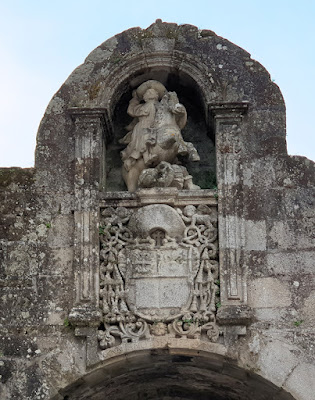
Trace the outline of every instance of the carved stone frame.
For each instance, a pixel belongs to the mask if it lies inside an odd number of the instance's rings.
[[[221,307],[218,311],[217,318],[218,323],[228,327],[225,331],[226,336],[230,337],[246,334],[246,326],[251,322],[252,316],[251,311],[247,305],[247,292],[246,273],[241,262],[241,256],[244,238],[244,228],[240,217],[243,201],[243,192],[241,188],[241,148],[240,143],[242,136],[242,119],[248,108],[248,102],[234,103],[224,103],[208,104],[209,113],[213,118],[214,131],[216,142],[217,179],[218,191],[218,212],[219,246],[220,284]]]
[[[74,213],[75,223],[75,248],[74,271],[76,286],[76,302],[69,315],[70,322],[77,327],[76,335],[86,337],[91,344],[89,352],[91,359],[89,363],[94,362],[96,356],[97,348],[92,350],[92,344],[97,347],[95,327],[99,325],[101,316],[99,308],[99,236],[98,232],[100,197],[100,191],[105,187],[104,176],[104,164],[101,159],[104,157],[107,139],[112,135],[112,125],[108,110],[104,108],[91,109],[81,108],[73,108],[68,110],[74,122],[75,150],[75,180],[74,184],[75,200],[75,209]],[[241,193],[238,193],[239,204],[235,203],[233,193],[237,190],[236,180],[240,173],[240,153],[239,140],[242,130],[242,118],[248,107],[247,103],[219,103],[207,105],[209,113],[213,118],[216,142],[218,196],[219,256],[222,306],[217,313],[217,322],[222,326],[227,340],[236,339],[238,335],[246,334],[246,326],[250,323],[252,316],[247,304],[247,294],[246,277],[240,261],[240,253],[242,246],[242,224],[236,214],[236,207],[241,207]],[[145,204],[145,196],[140,200]],[[160,199],[155,199],[158,204]]]

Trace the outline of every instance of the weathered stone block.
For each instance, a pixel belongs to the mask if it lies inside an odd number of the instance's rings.
[[[277,308],[290,306],[291,302],[291,294],[288,285],[280,280],[275,278],[268,277],[266,278],[262,278],[256,279],[251,282],[249,286],[249,303],[251,307],[256,308]]]

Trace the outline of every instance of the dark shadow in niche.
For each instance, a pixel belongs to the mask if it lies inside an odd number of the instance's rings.
[[[166,72],[162,74],[152,72],[141,75],[134,78],[134,87],[129,86],[119,100],[115,108],[113,120],[114,130],[114,137],[111,143],[107,146],[106,157],[106,191],[126,191],[127,189],[122,177],[121,170],[122,163],[120,153],[126,146],[120,144],[119,141],[127,132],[125,128],[133,119],[127,114],[127,110],[129,102],[132,97],[132,90],[136,88],[143,82],[149,79],[155,79],[164,84],[168,91],[176,91],[180,102],[186,107],[188,118],[187,123],[182,131],[182,135],[185,141],[193,142],[200,156],[200,161],[196,162],[191,162],[185,157],[179,158],[180,163],[186,167],[188,171],[193,177],[193,182],[201,187],[201,189],[211,189],[216,188],[216,165],[214,136],[207,126],[206,122],[203,102],[200,94],[193,83],[192,79],[175,72]]]

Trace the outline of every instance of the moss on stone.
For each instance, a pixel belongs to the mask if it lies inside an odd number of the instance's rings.
[[[101,88],[101,81],[99,80],[87,88],[86,89],[88,93],[89,97],[90,100],[94,100],[98,95]]]
[[[146,39],[150,39],[155,37],[154,33],[152,31],[148,30],[142,30],[136,34],[135,38],[140,46],[142,44],[142,40]]]
[[[18,185],[25,185],[29,186],[33,184],[35,180],[35,169],[33,168],[25,168],[25,169],[17,167],[12,167],[10,168],[0,168],[0,187],[4,188],[8,186],[13,183],[17,184]]]
[[[114,54],[116,53],[112,54],[112,55],[109,60],[109,62],[113,64],[118,64],[121,60],[122,62],[122,56],[118,54]]]
[[[169,39],[173,39],[177,40],[179,35],[177,30],[171,29],[167,29],[165,33],[165,37]]]

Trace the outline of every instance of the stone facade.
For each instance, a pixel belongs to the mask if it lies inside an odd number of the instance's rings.
[[[314,346],[315,307],[314,284],[314,163],[306,158],[286,155],[285,106],[279,89],[270,79],[269,73],[244,50],[207,30],[199,31],[195,26],[170,24],[158,20],[147,29],[134,28],[113,37],[94,50],[70,76],[50,102],[38,131],[35,169],[0,169],[1,221],[0,229],[1,333],[0,357],[1,398],[6,399],[170,399],[237,399],[241,398],[310,400],[314,398],[315,351]],[[183,140],[194,145],[201,160],[178,159],[200,189],[174,186],[142,188],[128,192],[121,174],[124,127],[132,122],[126,113],[134,90],[151,80],[160,82],[170,92],[174,92],[187,112],[187,123],[181,129]]]

